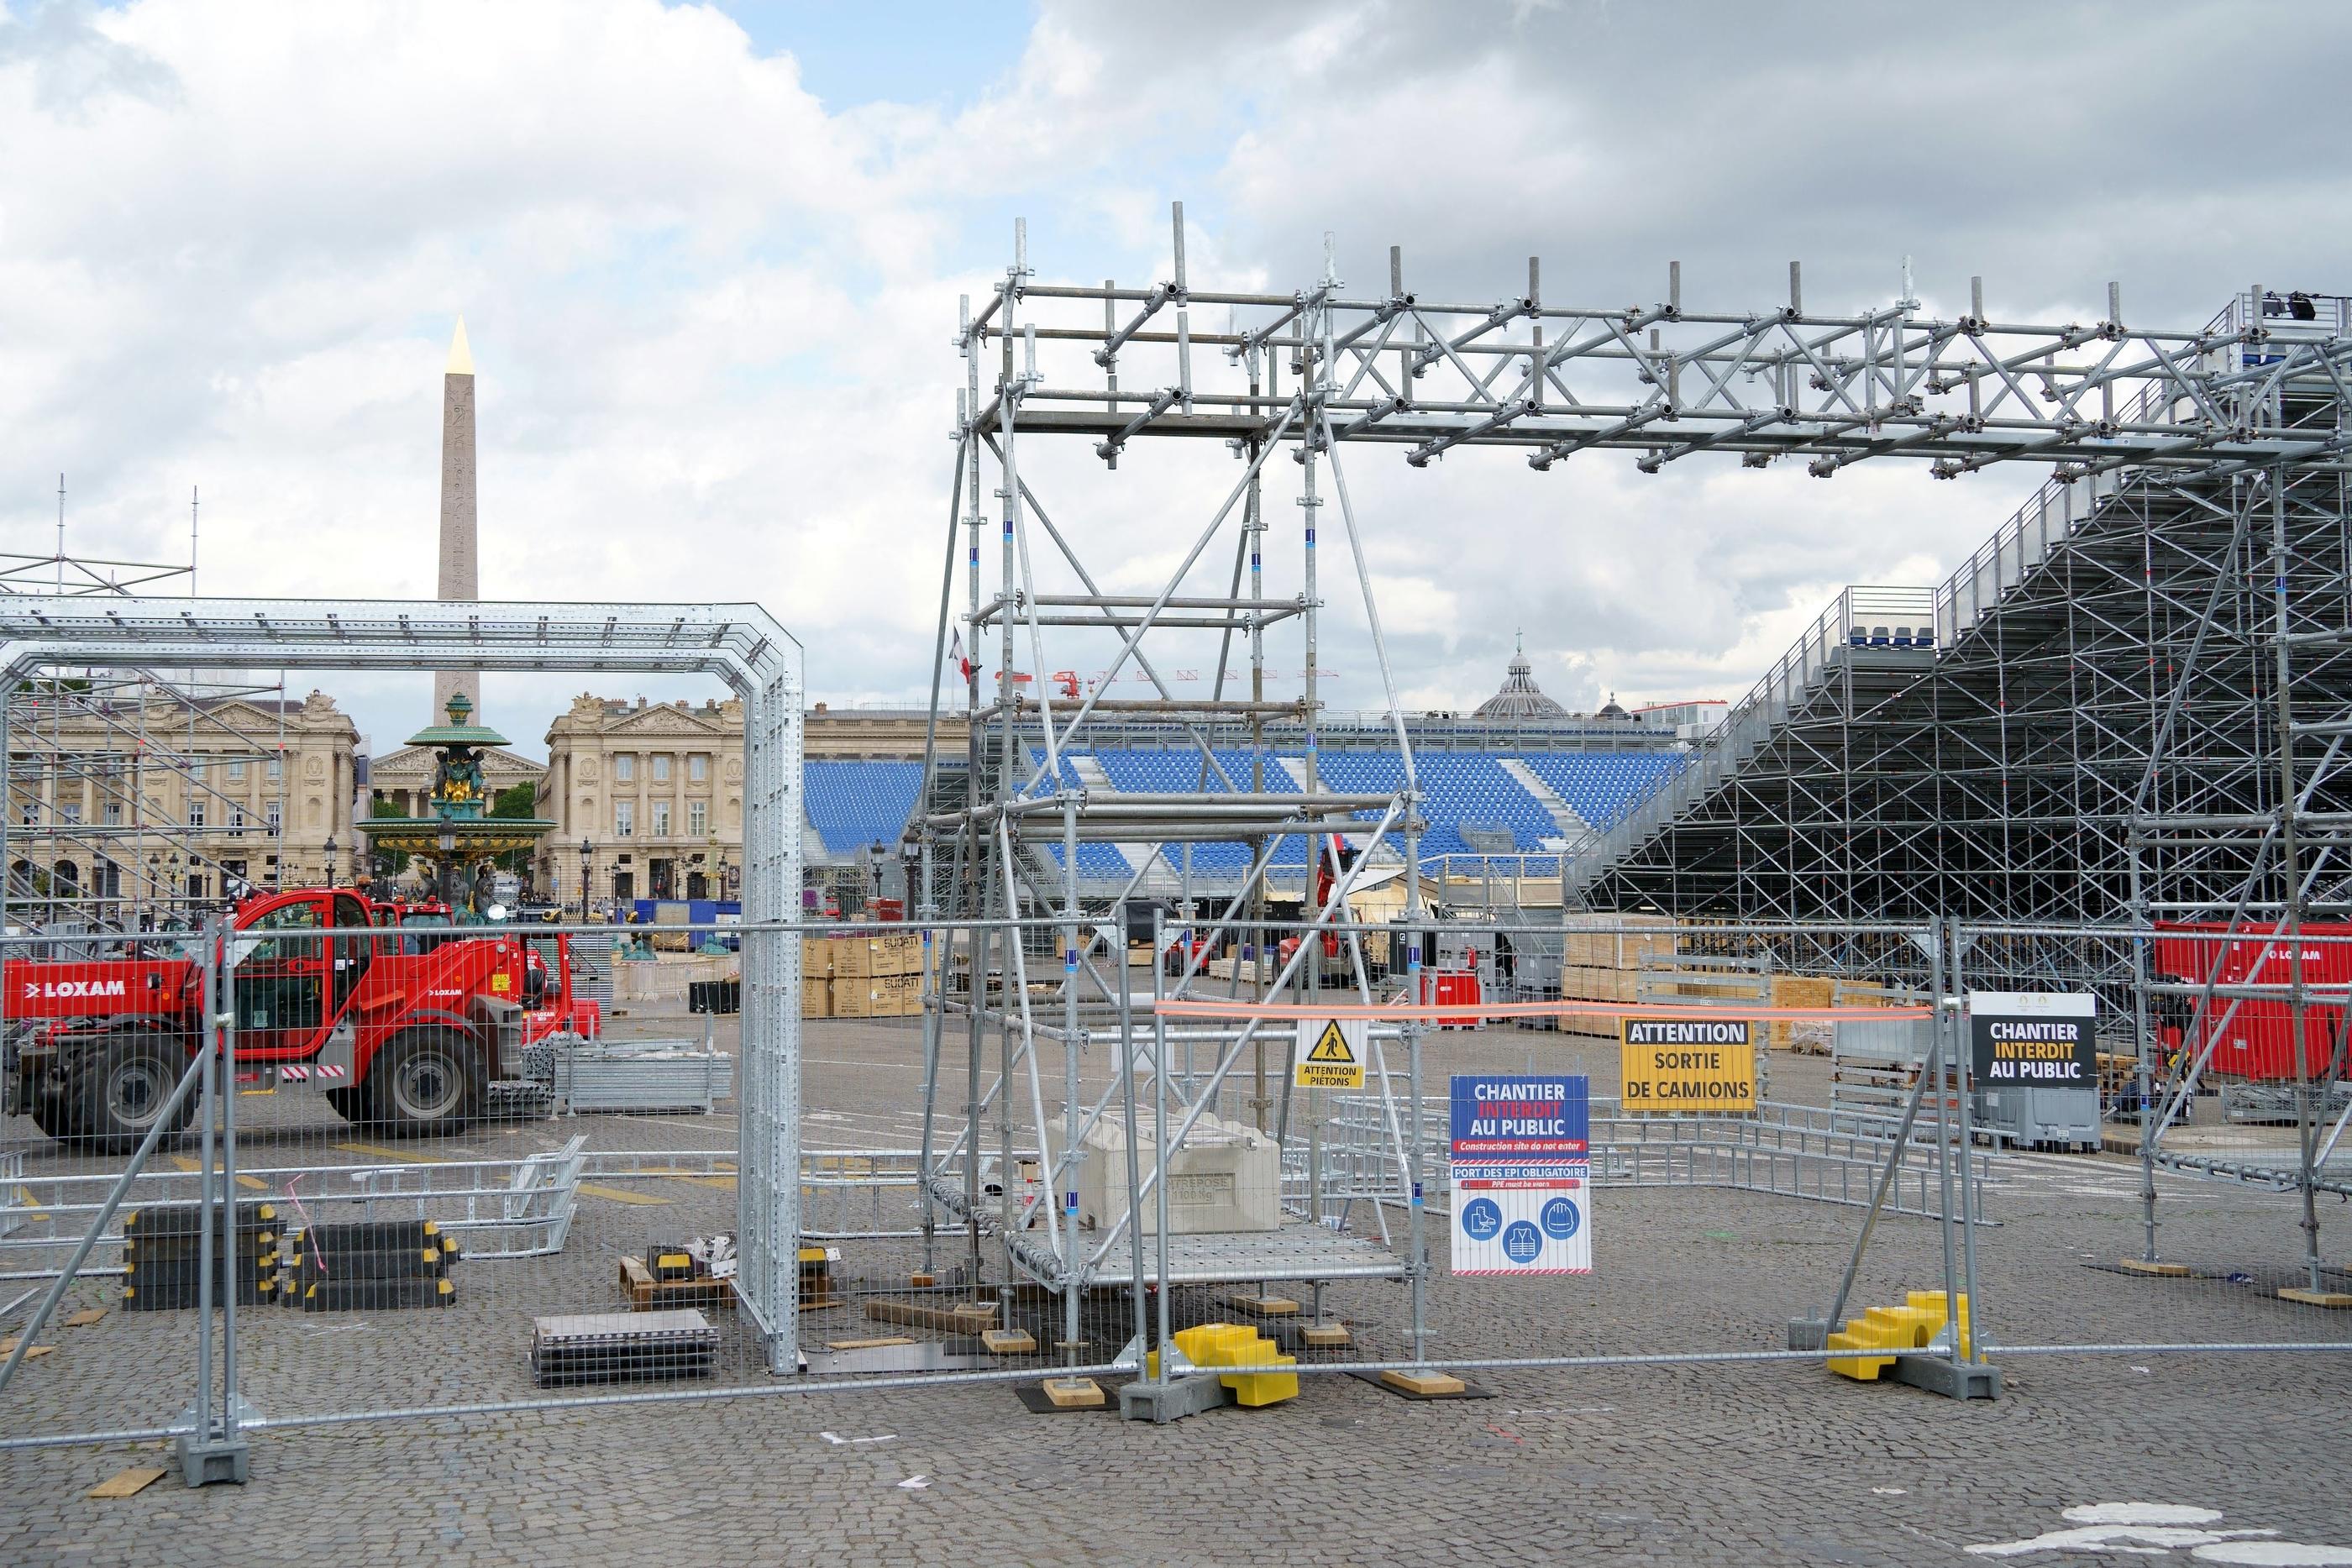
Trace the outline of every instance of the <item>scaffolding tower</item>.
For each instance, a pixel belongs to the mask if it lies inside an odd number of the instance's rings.
[[[11,915],[45,928],[171,926],[217,903],[257,859],[283,866],[285,825],[289,821],[283,675],[261,679],[250,672],[156,669],[54,669],[9,690],[0,722],[5,758],[5,820],[0,831]],[[52,555],[0,554],[0,594],[107,598],[194,591],[194,562],[176,563],[89,558],[67,554],[62,533]],[[229,721],[231,705],[248,705],[275,715],[275,735]],[[227,789],[228,769],[251,768],[262,782],[258,794]],[[245,876],[258,884],[272,873]],[[222,852],[232,839],[240,853]]]
[[[1876,633],[1886,605],[1852,602],[1782,664],[1655,801],[1566,870],[1570,885],[1681,908],[1702,874],[1727,912],[1845,920],[1994,908],[2050,918],[2125,909],[2136,823],[2162,808],[2223,822],[2240,806],[2294,845],[2294,760],[2269,798],[2259,781],[2333,696],[2301,716],[2280,643],[2275,733],[2240,687],[2223,713],[2195,700],[2187,653],[2212,648],[2217,685],[2246,673],[2211,632],[2253,616],[2263,562],[2279,561],[2284,596],[2305,549],[2342,534],[2343,408],[2352,338],[2260,289],[2202,328],[2128,323],[2115,283],[2095,321],[2014,322],[1993,314],[1976,278],[1963,315],[1927,315],[1904,259],[1899,296],[1855,312],[1809,308],[1794,262],[1785,304],[1728,310],[1686,307],[1678,262],[1652,304],[1584,307],[1545,298],[1540,264],[1494,300],[1431,301],[1406,288],[1401,249],[1390,249],[1385,289],[1347,291],[1328,238],[1322,277],[1289,293],[1197,288],[1188,276],[1180,204],[1167,277],[1145,285],[1037,282],[1017,225],[1012,265],[976,313],[966,299],[956,340],[963,360],[934,667],[962,649],[961,702],[933,685],[933,713],[971,716],[962,758],[940,757],[935,723],[913,838],[925,912],[997,921],[964,944],[937,944],[926,1019],[926,1199],[961,1228],[975,1269],[985,1233],[1003,1240],[1008,1265],[1064,1291],[1075,1345],[1078,1299],[1117,1239],[1084,1245],[1075,1218],[1033,1213],[1061,1189],[1077,1132],[1025,1199],[1008,1177],[983,1201],[987,1117],[1008,1170],[1016,1096],[1050,1148],[1041,1050],[1060,1045],[1064,1130],[1100,1118],[1117,1090],[1082,1104],[1078,1058],[1124,983],[1129,920],[1100,917],[1137,895],[1161,858],[1238,857],[1238,894],[1172,911],[1180,995],[1220,938],[1263,935],[1278,859],[1300,873],[1299,942],[1279,960],[1233,967],[1262,1000],[1342,984],[1365,1000],[1388,983],[1351,932],[1327,969],[1314,927],[1345,921],[1352,883],[1384,856],[1407,881],[1406,933],[1423,920],[1415,772],[1339,451],[1371,443],[1423,467],[1456,448],[1513,448],[1538,472],[1591,451],[1630,451],[1644,473],[1715,454],[1756,469],[1791,460],[1823,480],[1868,459],[1914,458],[1945,480],[2014,461],[2052,465],[2053,486],[1944,597],[1906,610],[1904,646]],[[1107,592],[1098,536],[1049,516],[1023,466],[1031,436],[1087,442],[1108,470],[1142,441],[1223,442],[1240,467],[1156,593]],[[1318,753],[1318,527],[1335,509],[1402,762],[1395,789],[1367,793],[1331,789]],[[1197,752],[1191,788],[1120,789],[1079,769],[1101,720],[1150,716]],[[2191,897],[2248,896],[2247,858],[2221,828],[2166,863]],[[1259,1033],[1255,1020],[1216,1037],[1206,1067],[1183,1074],[1170,1148],[1205,1113]],[[2264,547],[2242,527],[2253,497],[2302,489],[2317,532]],[[1880,760],[1906,747],[1924,760],[1862,834],[1854,813]],[[2009,656],[2011,637],[2057,619],[2085,644],[2030,672]],[[1212,695],[1180,698],[1165,671],[1205,646]],[[1268,540],[1298,549],[1297,592],[1267,592]],[[962,1129],[947,1127],[949,1034],[963,1036]],[[1292,779],[1265,743],[1269,723],[1297,725],[1302,764]],[[1296,685],[1276,693],[1266,653],[1270,638],[1296,639]],[[1297,534],[1270,513],[1273,473],[1296,473]],[[1081,897],[1087,859],[1127,874],[1115,899]],[[2164,638],[2111,624],[2102,601],[2131,598]],[[2214,765],[2174,778],[2155,758],[2206,745]],[[1937,703],[1897,705],[1953,652]],[[1408,936],[1394,977],[1418,995],[1421,940]],[[2317,592],[2342,587],[2342,550],[2309,567]],[[1000,503],[992,573],[982,552],[986,495]],[[1166,1081],[1127,1043],[1116,1074]],[[1419,1032],[1404,1026],[1410,1094],[1420,1094]],[[1248,1107],[1265,1126],[1270,1095],[1262,1066]],[[1426,1273],[1415,1206],[1410,1275]],[[1988,856],[2002,873],[1990,887],[1969,882]],[[2145,540],[2141,570],[2115,545]],[[2105,716],[2132,709],[2137,738]],[[2139,507],[2137,531],[2103,526]],[[1123,677],[1151,694],[1109,696]],[[1238,723],[1244,747],[1213,744]]]

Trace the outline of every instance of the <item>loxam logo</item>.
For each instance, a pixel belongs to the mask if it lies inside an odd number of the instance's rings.
[[[47,982],[26,981],[24,1000],[118,998],[127,996],[126,982],[120,978],[101,980],[68,980]]]

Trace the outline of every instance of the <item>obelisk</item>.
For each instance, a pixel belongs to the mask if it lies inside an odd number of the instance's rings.
[[[473,601],[479,596],[477,519],[475,375],[462,316],[454,330],[444,382],[437,598],[446,601]],[[435,673],[434,723],[442,723],[451,696],[462,690],[473,704],[475,722],[481,722],[484,703],[478,669],[444,669]]]

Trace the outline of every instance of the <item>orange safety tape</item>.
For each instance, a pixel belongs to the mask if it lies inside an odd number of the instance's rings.
[[[1314,1006],[1252,1003],[1234,998],[1158,998],[1151,1009],[1161,1016],[1195,1018],[1434,1019],[1465,1017],[1613,1016],[1618,1018],[1721,1021],[1731,1019],[1806,1021],[1869,1020],[1890,1021],[1925,1019],[1934,1015],[1927,1005],[1857,1008],[1783,1008],[1715,1004],[1684,1006],[1566,1000],[1523,1003],[1449,1002],[1415,1005],[1402,1003],[1351,1003]]]

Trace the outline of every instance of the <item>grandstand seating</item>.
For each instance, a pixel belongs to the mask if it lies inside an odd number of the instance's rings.
[[[1622,819],[1636,804],[1682,767],[1687,754],[1677,752],[1595,753],[1521,754],[1520,758],[1545,784],[1569,802],[1596,831],[1606,831]]]
[[[843,857],[878,841],[895,850],[908,818],[912,813],[923,770],[920,762],[824,759],[804,762],[804,795],[809,822],[822,841],[822,852]],[[818,846],[807,846],[814,854]]]
[[[1500,765],[1507,755],[1523,763],[1597,829],[1605,831],[1682,765],[1683,753],[1665,751],[1541,753],[1522,750],[1509,753],[1420,752],[1414,759],[1426,802],[1423,857],[1475,855],[1459,830],[1465,825],[1508,830],[1518,853],[1538,852],[1560,830],[1547,810]],[[919,762],[824,760],[805,763],[807,814],[825,852],[844,856],[877,841],[894,846],[915,805],[921,770]],[[1198,751],[1172,747],[1099,750],[1089,754],[1116,790],[1142,792],[1191,791],[1201,785]],[[1320,753],[1319,771],[1326,787],[1342,793],[1384,793],[1401,787],[1402,767],[1397,752],[1349,749]],[[1194,844],[1193,871],[1208,881],[1237,877],[1250,863],[1248,846],[1232,843]],[[1080,847],[1080,872],[1089,882],[1123,880],[1132,869],[1117,847],[1089,842]],[[1238,790],[1249,789],[1249,758],[1243,750],[1220,749],[1217,756]],[[1275,865],[1302,867],[1307,852],[1303,838],[1293,834],[1277,847]],[[1296,794],[1298,789],[1289,767],[1274,766],[1264,779],[1267,793]],[[1063,758],[1061,778],[1072,789],[1080,783],[1069,757]],[[1033,749],[1033,766],[1044,767],[1043,748]],[[1172,868],[1181,851],[1172,845],[1167,857]],[[1059,863],[1059,846],[1047,840],[1049,852]],[[1225,792],[1213,775],[1209,790]]]
[[[1517,853],[1539,852],[1561,830],[1550,814],[1501,764],[1506,756],[1524,762],[1597,827],[1606,827],[1680,765],[1680,753],[1473,753],[1433,750],[1415,754],[1417,774],[1426,800],[1423,857],[1475,855],[1459,830],[1465,825],[1507,830]],[[1197,750],[1169,747],[1104,749],[1090,754],[1114,789],[1125,791],[1189,791],[1201,786],[1201,762]],[[1402,768],[1397,752],[1350,748],[1319,753],[1318,769],[1325,787],[1341,793],[1384,793],[1401,787]],[[1195,873],[1209,879],[1238,877],[1250,864],[1247,846],[1230,843],[1196,843],[1192,856]],[[1297,753],[1286,753],[1287,767],[1270,768],[1264,783],[1267,793],[1296,794]],[[1217,757],[1239,790],[1249,788],[1247,752],[1220,748]],[[1277,846],[1273,865],[1303,867],[1306,852],[1304,839],[1293,834]],[[1226,792],[1213,776],[1207,785],[1212,793]],[[1172,864],[1181,850],[1171,845],[1168,857]],[[1528,866],[1530,873],[1544,873],[1549,867]],[[1076,779],[1066,758],[1065,778]]]

